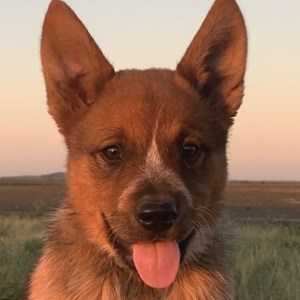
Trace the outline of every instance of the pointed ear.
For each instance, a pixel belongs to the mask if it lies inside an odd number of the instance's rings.
[[[43,69],[46,85],[49,109],[61,131],[65,136],[71,128],[82,116],[96,100],[99,92],[107,80],[114,75],[114,70],[110,63],[108,62],[87,30],[71,9],[63,1],[53,0],[49,7],[44,21],[41,44],[41,56]]]
[[[177,67],[177,72],[189,82],[200,94],[202,98],[214,98],[210,100],[223,101],[226,106],[227,113],[231,117],[235,115],[242,101],[244,86],[243,81],[246,67],[247,45],[247,37],[245,25],[241,11],[234,0],[216,0],[204,22]]]

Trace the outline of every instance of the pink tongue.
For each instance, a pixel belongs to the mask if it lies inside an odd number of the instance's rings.
[[[167,287],[172,284],[175,279],[177,275],[179,266],[180,258],[180,253],[178,245],[174,240],[169,242],[157,242],[141,244],[133,244],[133,260],[136,268],[140,276],[145,283],[149,286],[156,288],[163,288]]]

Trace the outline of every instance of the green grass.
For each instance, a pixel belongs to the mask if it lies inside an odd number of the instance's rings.
[[[276,300],[285,300],[289,299],[294,300],[300,299],[300,226],[281,227],[273,225],[265,226],[249,226],[235,227],[234,232],[236,239],[236,257],[234,269],[234,274],[236,285],[236,299],[247,300]]]
[[[32,215],[2,214],[0,216],[0,299],[20,299],[24,288],[28,280],[29,274],[38,255],[42,246],[41,240],[43,224],[42,219],[43,218]]]
[[[272,225],[273,226],[236,225],[233,229],[236,239],[236,258],[234,266],[234,273],[236,285],[236,299],[247,300],[266,300],[270,299],[275,300],[300,299],[299,279],[300,277],[300,226],[283,227]],[[19,299],[23,288],[28,279],[28,275],[36,259],[39,255],[42,246],[41,239],[43,224],[41,216],[32,214],[0,214],[0,299]]]

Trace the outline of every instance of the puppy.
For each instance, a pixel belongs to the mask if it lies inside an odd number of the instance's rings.
[[[219,204],[223,197],[227,174],[226,147],[228,132],[243,98],[247,48],[246,30],[242,15],[234,0],[216,0],[203,24],[175,70],[160,69],[115,71],[81,22],[66,4],[57,0],[52,0],[44,21],[41,45],[41,56],[46,86],[49,110],[65,139],[68,151],[67,176],[68,196],[61,208],[53,217],[49,227],[42,256],[32,276],[29,293],[29,299],[87,300],[100,299],[231,299],[233,295],[227,241],[219,221]]]

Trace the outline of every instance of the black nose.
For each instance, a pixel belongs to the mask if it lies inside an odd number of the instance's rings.
[[[145,228],[155,233],[161,233],[168,230],[178,218],[178,214],[175,202],[173,200],[168,202],[147,202],[140,205],[137,209],[136,213],[136,217],[139,223]]]

